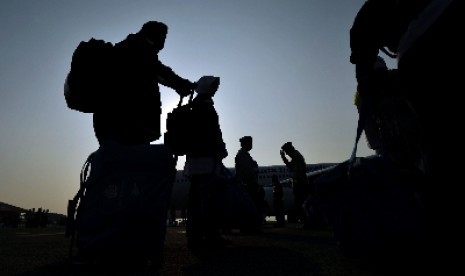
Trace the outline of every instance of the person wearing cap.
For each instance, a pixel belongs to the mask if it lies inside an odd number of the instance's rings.
[[[210,205],[209,197],[205,196],[209,189],[211,189],[210,185],[215,185],[214,178],[221,175],[221,171],[224,167],[222,160],[228,156],[226,146],[223,140],[222,132],[219,123],[219,117],[215,109],[214,104],[213,97],[217,91],[220,84],[220,78],[213,76],[204,76],[197,81],[197,86],[195,90],[197,93],[191,104],[191,110],[192,122],[190,131],[194,134],[190,138],[193,146],[186,155],[186,161],[184,167],[184,173],[189,180],[190,184],[187,208],[187,225],[186,229],[187,243],[189,249],[195,251],[202,247],[220,247],[226,245],[228,241],[221,237],[219,219],[221,214],[217,214],[218,207]]]
[[[164,47],[166,37],[169,29],[163,22],[151,21],[145,23],[137,33],[128,35],[124,40],[115,44],[113,48],[115,60],[113,61],[115,69],[114,76],[114,82],[108,84],[109,97],[106,108],[102,111],[94,113],[93,118],[94,131],[99,144],[110,140],[125,144],[148,144],[159,139],[161,135],[160,127],[161,103],[159,84],[172,88],[181,96],[187,95],[196,87],[194,83],[177,75],[171,68],[163,64],[158,58],[158,54]]]
[[[298,218],[302,224],[304,228],[308,226],[308,219],[305,214],[303,207],[303,203],[307,198],[309,194],[310,190],[310,185],[306,173],[306,162],[302,154],[293,146],[292,142],[287,142],[281,147],[280,154],[282,159],[285,164],[292,173],[293,186],[294,200],[295,211]],[[290,160],[286,157],[289,156]]]

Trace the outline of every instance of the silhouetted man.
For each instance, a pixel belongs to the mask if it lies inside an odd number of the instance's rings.
[[[287,142],[281,147],[280,154],[281,158],[285,164],[292,173],[293,184],[294,202],[296,212],[298,218],[303,225],[303,227],[307,227],[307,218],[303,208],[303,202],[307,199],[310,189],[308,179],[306,173],[306,162],[304,158],[300,152],[293,146],[291,142]],[[286,155],[292,159],[290,160],[287,159]]]
[[[264,208],[263,201],[264,201],[263,194],[260,190],[261,188],[258,182],[258,163],[254,160],[250,154],[250,151],[253,147],[253,138],[250,136],[244,136],[239,139],[241,147],[238,151],[235,157],[235,161],[236,179],[244,186],[251,198],[256,208],[262,216],[264,211],[263,208]],[[241,229],[241,231],[253,234],[258,234],[262,232],[261,228],[254,225],[252,225],[245,228]]]
[[[188,95],[196,84],[175,74],[171,68],[161,63],[158,57],[159,50],[163,50],[168,28],[163,22],[149,21],[143,25],[140,31],[135,34],[129,34],[126,39],[114,45],[114,83],[109,83],[110,96],[107,105],[103,110],[95,113],[93,118],[95,135],[100,144],[110,140],[125,144],[147,144],[156,140],[161,136],[160,131],[161,99],[160,99],[159,84],[175,89],[177,93],[183,96]]]
[[[251,136],[245,136],[239,139],[241,147],[237,153],[235,157],[235,161],[236,177],[248,191],[252,199],[256,205],[257,209],[261,209],[261,201],[259,197],[258,170],[258,163],[254,160],[250,154],[250,151],[253,147],[253,140]]]

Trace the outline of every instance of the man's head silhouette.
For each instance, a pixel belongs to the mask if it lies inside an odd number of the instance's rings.
[[[287,142],[282,146],[282,150],[286,151],[284,152],[288,152],[290,151],[294,148],[291,142]]]
[[[242,149],[243,148],[247,150],[253,149],[252,148],[252,137],[250,136],[244,136],[239,139]]]
[[[168,29],[167,25],[161,22],[155,21],[149,21],[145,23],[144,24],[138,34],[142,35],[149,43],[153,45],[156,51],[161,51],[159,50],[163,49]]]
[[[218,89],[220,83],[220,79],[219,77],[211,76],[202,76],[197,82],[196,92],[200,95],[208,96],[209,97],[213,97]]]

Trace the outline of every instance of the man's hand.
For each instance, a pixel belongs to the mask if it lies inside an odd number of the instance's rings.
[[[189,95],[192,93],[196,86],[196,83],[191,82],[188,80],[186,80],[176,91],[180,96],[184,97]]]

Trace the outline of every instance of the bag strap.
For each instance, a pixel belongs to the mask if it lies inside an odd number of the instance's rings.
[[[397,54],[392,52],[388,49],[385,47],[381,47],[380,50],[385,54],[391,58],[395,59],[396,57],[397,59]]]
[[[350,157],[348,161],[348,175],[350,175],[350,172],[352,168],[356,163],[357,159],[356,160],[356,155],[358,147],[358,143],[361,137],[362,132],[364,131],[365,123],[371,111],[372,106],[371,105],[373,101],[369,98],[369,94],[366,99],[362,100],[363,102],[359,110],[359,114],[357,126],[356,135],[354,146]]]
[[[182,105],[184,97],[190,96],[189,97],[189,99],[187,103],[185,104],[187,105],[191,103],[192,103],[194,93],[194,89],[193,88],[187,96],[180,96],[180,99],[177,106],[178,106],[178,107]]]
[[[66,226],[65,237],[71,236],[70,244],[69,249],[69,259],[72,260],[72,251],[75,240],[76,228],[76,214],[78,202],[80,201],[86,189],[91,181],[89,181],[90,177],[89,176],[90,171],[92,162],[94,159],[94,153],[91,153],[86,160],[81,170],[80,175],[80,187],[77,193],[72,200],[68,200],[67,215],[67,222]]]
[[[366,103],[361,105],[361,107],[359,111],[359,116],[357,126],[356,137],[354,146],[349,160],[349,164],[354,164],[356,159],[356,155],[358,143],[361,137],[362,132],[363,132],[366,119],[367,118],[369,113],[367,104]]]

